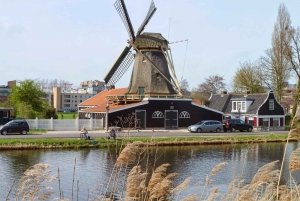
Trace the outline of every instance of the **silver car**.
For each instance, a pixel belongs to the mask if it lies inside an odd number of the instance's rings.
[[[223,126],[221,122],[216,120],[207,120],[199,122],[196,124],[192,125],[188,127],[188,131],[193,132],[201,133],[202,132],[221,132],[223,128]]]

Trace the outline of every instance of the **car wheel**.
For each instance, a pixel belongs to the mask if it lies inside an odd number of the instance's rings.
[[[21,133],[22,135],[26,135],[27,133],[27,131],[26,130],[22,130]]]
[[[6,129],[5,131],[4,129],[1,133],[2,135],[6,135],[7,133]]]
[[[250,126],[248,129],[248,132],[252,132],[252,128]]]
[[[219,128],[217,128],[216,131],[218,133],[222,130]]]
[[[197,133],[201,133],[202,132],[201,128],[198,128],[197,131]]]
[[[231,132],[235,132],[236,130],[233,126],[231,129]]]

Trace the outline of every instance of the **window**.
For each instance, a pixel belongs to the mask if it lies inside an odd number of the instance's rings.
[[[8,111],[3,111],[3,118],[8,118]]]
[[[267,118],[263,118],[263,122],[262,126],[265,127],[269,127],[269,119]]]
[[[246,101],[232,101],[232,112],[239,112],[240,109],[240,112],[246,112]]]
[[[160,111],[156,111],[152,114],[152,118],[164,118],[164,116],[162,112]]]
[[[186,111],[182,111],[179,115],[179,118],[190,118],[190,114]]]
[[[242,102],[242,106],[241,109],[242,111],[246,111],[246,103],[244,102]]]
[[[231,110],[237,110],[236,104],[238,103],[234,102],[233,103],[233,108],[232,106],[233,109]]]
[[[274,99],[269,99],[269,110],[274,110]]]
[[[273,118],[273,127],[279,127],[279,118]]]

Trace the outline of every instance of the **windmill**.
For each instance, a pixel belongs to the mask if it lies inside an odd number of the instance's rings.
[[[134,59],[134,63],[131,78],[125,95],[138,95],[144,97],[145,95],[154,96],[165,95],[182,96],[181,90],[178,81],[176,77],[170,49],[168,45],[169,42],[159,33],[155,33],[143,32],[147,24],[157,9],[153,1],[151,2],[150,7],[146,16],[135,35],[133,27],[125,5],[124,0],[117,0],[114,5],[124,24],[129,35],[128,46],[125,47],[119,56],[106,75],[104,79],[106,85],[112,88],[114,87],[116,82],[122,77],[130,66]],[[131,50],[131,48],[136,52],[134,56]],[[171,76],[169,69],[170,69],[173,76]]]

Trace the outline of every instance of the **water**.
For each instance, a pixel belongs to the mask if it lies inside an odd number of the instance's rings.
[[[178,185],[187,178],[191,177],[190,187],[180,195],[184,196],[193,193],[199,193],[201,187],[204,184],[206,176],[209,174],[213,167],[222,162],[228,163],[219,174],[213,177],[212,187],[220,186],[220,192],[226,192],[229,184],[235,176],[243,175],[246,183],[250,182],[253,176],[259,168],[268,163],[277,160],[281,161],[283,156],[285,145],[284,143],[259,143],[261,144],[248,145],[244,144],[240,145],[216,145],[194,146],[183,146],[161,147],[150,150],[149,160],[157,166],[166,163],[171,165],[168,169],[168,173],[175,172],[179,174],[174,178],[174,185]],[[61,149],[57,150],[12,150],[0,152],[0,200],[5,200],[9,190],[14,181],[18,181],[26,169],[35,164],[40,163],[45,163],[50,165],[51,175],[57,174],[59,168],[60,178],[60,184],[64,197],[71,199],[72,195],[72,185],[74,190],[73,196],[76,201],[77,191],[77,186],[79,200],[87,200],[87,197],[94,198],[103,192],[103,188],[99,191],[95,191],[96,187],[103,184],[103,187],[108,183],[113,167],[118,155],[116,149],[76,149],[72,150]],[[293,150],[300,147],[300,143],[289,143],[287,151],[287,157],[284,166],[284,172],[281,182],[285,184],[288,182],[289,176],[287,171],[289,162],[288,158]],[[53,188],[54,193],[51,199],[59,197],[59,184],[57,180],[49,185]],[[10,197],[13,201],[17,186],[17,184],[12,187],[12,193]],[[143,169],[146,162],[143,159],[141,162]],[[295,179],[300,179],[299,175],[295,175]],[[75,166],[74,183],[73,178],[74,168]],[[121,179],[124,172],[121,172]]]

